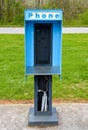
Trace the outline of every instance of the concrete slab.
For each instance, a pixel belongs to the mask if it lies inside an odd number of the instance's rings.
[[[23,27],[19,28],[15,27],[0,27],[0,34],[24,34],[24,28]],[[76,33],[88,33],[88,27],[63,27],[62,32],[64,33],[68,33],[66,34],[71,33],[73,33],[71,34]]]
[[[51,126],[45,127],[28,127],[28,116],[29,108],[33,107],[33,105],[19,104],[18,105],[16,104],[12,105],[14,104],[6,105],[0,105],[0,130],[88,130],[88,104],[84,103],[61,103],[57,104],[53,104],[54,107],[56,107],[58,113],[59,119],[59,125],[50,127]]]

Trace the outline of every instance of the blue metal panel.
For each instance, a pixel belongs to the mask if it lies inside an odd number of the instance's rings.
[[[61,21],[61,26],[60,24],[61,29],[60,42],[61,43],[60,46],[60,73],[62,74],[62,23]],[[60,79],[62,79],[62,75],[61,75],[60,74]]]
[[[52,62],[53,66],[60,66],[60,59],[61,45],[61,22],[60,21],[58,22],[54,22],[53,27],[53,64]]]
[[[25,51],[26,55],[26,68],[30,67],[34,67],[34,24],[37,23],[52,23],[53,27],[53,34],[52,41],[53,39],[52,44],[52,67],[57,67],[61,68],[59,70],[59,74],[58,72],[59,76],[61,74],[62,58],[62,11],[60,10],[26,10],[25,13],[25,42],[26,46],[25,44],[26,50],[25,48],[26,52]],[[29,19],[28,17],[28,13],[31,13],[29,12],[34,12],[39,13],[37,12],[42,13],[40,12],[48,14],[47,13],[47,12],[50,13],[54,13],[54,14],[58,12],[60,13],[60,15],[59,19],[46,19],[48,18],[42,19],[44,18],[36,19],[34,17],[34,21],[33,19]],[[27,74],[28,74],[27,70],[26,73]]]
[[[32,22],[26,22],[26,33],[25,31],[26,35],[26,66],[34,66],[34,37],[33,24]]]

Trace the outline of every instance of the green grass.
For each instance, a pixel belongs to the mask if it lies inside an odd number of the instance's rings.
[[[63,37],[63,58],[62,73],[63,71],[62,77],[62,81],[60,81],[58,76],[53,76],[53,98],[66,99],[83,99],[88,100],[88,34],[64,34]],[[0,99],[33,99],[33,94],[34,89],[33,76],[29,76],[26,82],[25,83],[24,76],[24,36],[22,35],[2,35],[4,34],[0,35]]]

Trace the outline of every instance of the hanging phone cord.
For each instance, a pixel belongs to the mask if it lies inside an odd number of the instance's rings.
[[[47,111],[47,97],[48,85],[48,81],[49,81],[46,75],[45,78],[47,80],[46,85],[46,90],[44,91],[45,90],[40,90],[39,88],[38,92],[43,92],[42,101],[41,107],[41,111]]]

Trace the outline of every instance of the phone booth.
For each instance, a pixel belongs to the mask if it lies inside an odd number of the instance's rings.
[[[34,108],[30,108],[29,113],[28,125],[57,125],[58,123],[58,115],[56,109],[57,108],[52,107],[52,75],[59,75],[61,78],[61,71],[62,43],[62,11],[60,10],[31,10],[27,9],[29,10],[25,10],[25,74],[26,76],[30,75],[34,75]]]

